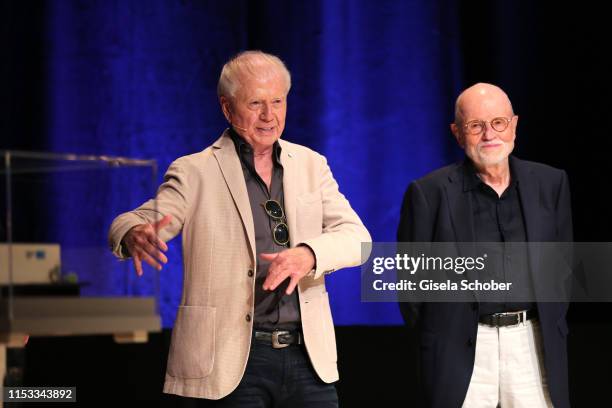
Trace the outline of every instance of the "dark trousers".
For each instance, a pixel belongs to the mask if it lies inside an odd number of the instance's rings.
[[[303,345],[294,345],[281,349],[274,349],[270,344],[253,339],[245,373],[237,388],[227,396],[219,400],[197,400],[197,407],[211,408],[338,408],[338,399],[335,386],[321,381],[314,370]],[[191,402],[195,399],[187,398]]]

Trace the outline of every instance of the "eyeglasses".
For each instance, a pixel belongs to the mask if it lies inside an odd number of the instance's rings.
[[[486,128],[486,124],[488,123],[492,129],[498,132],[502,132],[505,131],[514,117],[513,115],[511,118],[502,117],[498,117],[494,118],[490,121],[478,120],[472,120],[463,125],[463,126],[468,133],[472,135],[478,135],[484,132]]]
[[[272,232],[272,236],[275,243],[282,246],[286,246],[289,242],[289,233],[287,224],[285,222],[285,215],[283,209],[279,203],[275,200],[268,200],[262,205],[270,218],[277,222]]]

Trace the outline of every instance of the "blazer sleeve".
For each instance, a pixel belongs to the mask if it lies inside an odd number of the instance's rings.
[[[304,241],[299,244],[309,245],[315,255],[316,263],[314,278],[318,278],[324,274],[328,274],[338,269],[360,265],[369,257],[371,237],[361,220],[345,197],[340,191],[337,183],[326,160],[323,156],[319,155],[319,163],[317,176],[320,187],[322,202],[322,234],[318,236]]]
[[[430,209],[426,197],[417,181],[410,184],[404,196],[400,214],[400,220],[397,232],[398,250],[401,250],[402,243],[415,242],[430,242],[432,239],[432,218]],[[400,311],[406,324],[411,327],[415,327],[418,323],[422,303],[412,301],[404,294],[400,293],[398,298]],[[402,279],[401,272],[398,272],[397,280]]]
[[[562,171],[559,185],[556,206],[556,241],[561,243],[561,248],[563,249],[563,253],[560,259],[564,259],[565,263],[559,267],[561,271],[566,270],[567,274],[564,285],[565,296],[568,301],[571,299],[574,282],[577,278],[575,275],[577,268],[573,245],[573,230],[570,189],[568,177],[566,172]],[[560,315],[564,317],[570,304],[566,302],[562,304]]]
[[[124,213],[115,218],[109,229],[109,245],[113,253],[120,258],[126,258],[121,250],[121,242],[126,233],[136,225],[155,222],[167,215],[172,215],[171,223],[165,228],[159,231],[159,235],[162,240],[167,241],[175,237],[181,230],[185,220],[190,201],[189,192],[193,190],[190,186],[193,173],[189,171],[186,163],[179,159],[172,163],[164,176],[164,181],[159,187],[155,198],[147,201],[134,210]]]

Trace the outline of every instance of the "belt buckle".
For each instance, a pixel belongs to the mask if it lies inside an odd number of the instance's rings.
[[[524,324],[526,320],[526,311],[521,311],[519,312],[508,312],[498,313],[494,314],[497,325],[497,327],[501,327],[503,326],[499,326],[499,321],[502,316],[512,316],[516,319],[516,323],[512,324],[505,325],[505,327],[514,327],[519,325],[522,323]]]
[[[279,335],[289,334],[291,332],[287,331],[280,331],[276,330],[272,332],[272,347],[276,349],[279,349],[284,348],[289,346],[291,344],[284,343],[280,343],[279,340]]]

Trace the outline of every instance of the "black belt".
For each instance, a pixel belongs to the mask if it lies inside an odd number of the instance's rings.
[[[255,339],[261,341],[268,343],[274,348],[284,348],[290,345],[295,344],[303,344],[303,339],[302,334],[298,331],[277,330],[271,331],[273,332],[255,330]]]
[[[516,325],[526,321],[531,320],[537,317],[537,311],[532,309],[533,310],[515,312],[499,313],[492,314],[488,315],[484,315],[479,317],[479,323],[494,327],[502,327]]]

